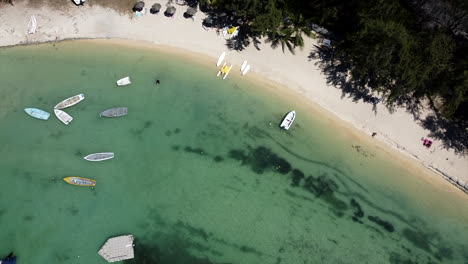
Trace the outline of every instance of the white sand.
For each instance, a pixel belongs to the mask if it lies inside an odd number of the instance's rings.
[[[235,65],[234,71],[238,71],[244,59],[253,67],[249,70],[278,83],[328,110],[344,121],[348,122],[368,135],[376,131],[375,140],[379,140],[422,163],[426,167],[437,171],[452,183],[468,190],[468,158],[457,155],[451,150],[444,149],[441,142],[433,139],[434,143],[430,150],[423,146],[420,139],[427,136],[431,133],[416,123],[412,115],[403,109],[398,109],[391,114],[382,104],[377,104],[377,113],[372,112],[372,105],[361,101],[355,103],[349,98],[342,98],[341,90],[327,85],[325,77],[315,64],[307,58],[317,40],[307,39],[303,50],[297,50],[294,56],[287,51],[283,53],[281,48],[273,49],[267,44],[261,43],[259,51],[252,45],[240,52],[226,50],[226,40],[212,29],[207,31],[201,27],[203,13],[197,12],[195,22],[182,16],[187,7],[177,6],[176,18],[167,18],[162,13],[165,9],[165,2],[160,2],[163,7],[161,13],[157,15],[148,14],[138,18],[120,14],[112,10],[88,5],[77,7],[69,1],[64,1],[65,8],[59,10],[43,7],[39,9],[30,7],[26,4],[16,2],[14,6],[0,3],[0,46],[5,46],[77,38],[115,38],[147,41],[152,43],[180,48],[211,57],[214,65],[220,52],[227,51],[226,60]],[[31,15],[36,15],[38,26],[37,33],[30,35],[26,34],[28,21]],[[155,1],[145,1],[148,10]]]

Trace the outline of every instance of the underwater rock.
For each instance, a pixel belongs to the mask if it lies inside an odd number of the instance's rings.
[[[292,172],[292,181],[291,186],[299,186],[300,184],[300,182],[305,176],[303,172],[297,169],[293,169]]]
[[[364,216],[364,212],[363,212],[361,207],[359,203],[353,198],[352,198],[350,202],[351,206],[356,210],[354,213],[354,217],[361,218]]]
[[[368,219],[373,222],[379,225],[385,229],[385,230],[389,232],[393,232],[394,230],[394,228],[392,224],[376,216],[368,216]]]

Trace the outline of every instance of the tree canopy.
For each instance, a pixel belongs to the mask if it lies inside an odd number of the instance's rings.
[[[200,5],[209,13],[215,16],[224,14],[223,24],[235,24],[241,27],[241,44],[234,47],[241,48],[260,37],[265,37],[272,46],[293,52],[297,48],[303,48],[303,37],[311,34],[312,24],[317,24],[334,33],[325,37],[333,39],[333,48],[329,51],[334,65],[338,65],[344,74],[349,74],[348,79],[354,91],[362,93],[366,91],[376,91],[382,94],[388,106],[397,104],[418,105],[421,99],[428,99],[435,110],[445,117],[455,121],[468,121],[468,4],[462,0],[371,0],[367,1],[353,0],[225,0],[200,0]]]

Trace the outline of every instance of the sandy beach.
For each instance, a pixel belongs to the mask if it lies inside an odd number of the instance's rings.
[[[442,142],[435,141],[429,150],[421,144],[421,137],[429,137],[430,131],[425,129],[416,122],[413,116],[404,109],[396,109],[392,113],[382,104],[376,105],[377,111],[373,111],[373,105],[362,101],[355,102],[351,98],[343,97],[341,90],[328,85],[325,77],[314,61],[307,58],[318,41],[314,39],[306,39],[303,50],[297,49],[295,55],[280,49],[272,49],[268,43],[261,43],[258,50],[252,45],[240,52],[228,50],[225,39],[212,29],[206,30],[202,27],[203,13],[198,12],[194,21],[182,17],[187,7],[176,5],[177,11],[174,18],[167,18],[163,14],[153,15],[149,13],[138,18],[101,7],[86,5],[78,7],[68,1],[65,8],[59,10],[47,7],[33,8],[22,2],[14,3],[16,5],[0,4],[0,46],[6,46],[83,38],[100,39],[121,39],[144,41],[149,44],[177,48],[202,55],[213,61],[213,71],[215,62],[221,52],[226,51],[226,60],[234,65],[234,71],[238,71],[243,61],[247,59],[252,68],[248,78],[265,78],[278,84],[298,96],[325,109],[324,114],[331,113],[340,120],[362,131],[361,138],[379,143],[382,150],[395,150],[432,171],[437,173],[461,189],[468,193],[468,158],[457,154],[453,151],[443,148]],[[37,19],[37,33],[27,34],[28,20],[33,14]],[[146,6],[150,7],[155,1],[146,1]],[[238,73],[228,78],[241,78]],[[377,133],[374,138],[370,137],[373,132]],[[298,113],[299,118],[306,113]],[[159,2],[164,6],[165,2]]]

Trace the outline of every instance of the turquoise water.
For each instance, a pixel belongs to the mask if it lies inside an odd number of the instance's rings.
[[[0,226],[0,256],[14,250],[20,263],[107,263],[96,252],[109,237],[132,233],[136,240],[136,259],[125,263],[282,263],[468,263],[468,198],[431,182],[439,179],[424,175],[379,149],[360,140],[321,114],[296,101],[255,85],[234,72],[224,81],[215,77],[216,68],[159,50],[101,42],[76,41],[53,44],[0,49]],[[23,108],[36,107],[53,113],[53,106],[63,99],[79,93],[85,93],[85,101],[65,110],[75,119],[66,127],[52,115],[48,121],[35,120],[24,113]],[[69,175],[96,179],[96,189],[68,185],[60,179]],[[99,113],[107,108],[128,106],[129,116],[112,119],[99,118]],[[293,108],[299,113],[291,131],[280,131],[277,126],[284,115]],[[115,151],[115,159],[103,162],[88,162],[81,158],[89,153]],[[132,85],[117,88],[115,80],[131,75]],[[153,84],[156,77],[162,81],[158,86]]]

